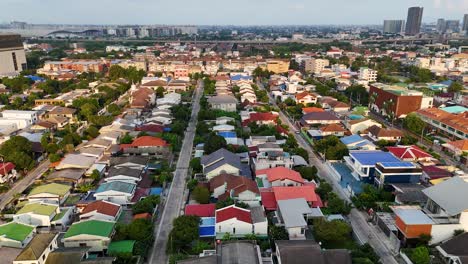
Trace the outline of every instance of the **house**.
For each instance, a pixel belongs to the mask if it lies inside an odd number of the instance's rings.
[[[229,112],[235,112],[237,109],[237,99],[234,97],[230,95],[216,95],[218,96],[209,97],[208,102],[212,108]]]
[[[38,121],[37,123],[32,125],[30,128],[32,131],[39,132],[49,132],[54,130],[57,129],[57,125],[54,123],[47,121]]]
[[[438,133],[443,135],[450,139],[455,140],[463,140],[468,139],[468,112],[457,114],[449,113],[445,111],[438,108],[430,108],[426,109],[423,109],[416,111],[416,114],[428,125],[430,129],[434,130]]]
[[[115,257],[100,257],[95,254],[91,254],[90,248],[84,247],[77,247],[75,248],[61,248],[57,249],[50,253],[45,264],[60,264],[64,263],[75,264],[98,264],[96,263],[103,264],[111,264],[115,261]]]
[[[401,162],[380,162],[376,164],[375,169],[375,185],[381,188],[386,184],[399,183],[411,183],[415,184],[419,183],[422,177],[422,170],[419,166],[414,163],[410,162],[403,161]]]
[[[17,172],[15,169],[15,165],[11,162],[1,162],[0,165],[0,184],[3,184],[8,182],[13,181],[17,178]]]
[[[322,108],[316,107],[304,107],[303,109],[302,107],[302,111],[303,115],[314,112],[322,112],[326,111]]]
[[[424,163],[432,162],[433,158],[432,156],[415,145],[410,145],[412,146],[404,146],[386,147],[387,150],[398,158],[405,161],[419,162]]]
[[[466,263],[468,260],[468,247],[465,246],[468,244],[468,233],[463,233],[444,242],[438,246],[435,247],[439,254],[439,257],[443,259],[445,263]]]
[[[207,264],[230,263],[256,263],[254,264],[262,263],[262,258],[260,254],[258,254],[259,247],[255,242],[244,240],[230,240],[216,245],[216,255],[209,254],[203,254],[203,253],[196,257],[178,261],[177,260],[177,264]]]
[[[55,216],[60,213],[60,209],[57,205],[53,205],[42,203],[29,203],[25,205],[18,211],[13,215],[13,221],[25,224],[34,226],[47,227],[51,226],[51,224]]]
[[[235,175],[241,175],[241,163],[239,155],[234,154],[223,148],[216,151],[208,155],[206,155],[201,158],[201,164],[203,168],[203,172],[206,178],[209,180],[214,177],[223,173],[227,173]]]
[[[14,222],[8,222],[10,223],[0,224],[0,247],[24,248],[32,239],[36,230],[35,226]]]
[[[297,104],[301,104],[306,105],[310,103],[312,104],[316,104],[317,102],[317,96],[314,94],[313,94],[306,91],[299,93],[295,94],[295,101]]]
[[[311,208],[307,202],[304,198],[299,198],[295,199],[282,200],[278,201],[278,210],[276,211],[276,215],[280,225],[284,225],[288,233],[290,240],[306,239],[305,234],[308,227],[307,221],[311,219],[318,218],[322,218],[323,214],[319,208]]]
[[[31,190],[27,197],[29,202],[40,202],[59,205],[63,204],[68,197],[70,193],[72,187],[69,185],[54,183],[49,183],[51,184],[40,185]]]
[[[403,132],[397,129],[391,128],[384,128],[377,126],[372,126],[368,128],[368,135],[372,140],[377,141],[381,140],[392,141],[400,141],[403,136],[404,136]]]
[[[83,208],[80,214],[80,220],[85,220],[90,219],[108,221],[117,221],[121,213],[121,207],[119,204],[115,204],[104,200],[95,201],[90,203]]]
[[[89,169],[89,168],[96,160],[96,158],[86,156],[79,154],[67,154],[60,162],[60,163],[56,168],[57,170],[66,169],[74,169],[72,168],[81,169]]]
[[[379,127],[383,126],[379,123],[371,119],[363,118],[364,119],[346,120],[344,123],[346,128],[353,134],[359,134],[365,131],[369,128],[373,126],[377,126]]]
[[[392,154],[388,152],[384,152],[379,150],[353,150],[349,152],[349,156],[345,156],[344,159],[347,166],[351,169],[352,173],[351,173],[355,178],[368,183],[374,183],[374,179],[376,176],[376,170],[375,168],[377,163],[385,163],[389,164],[402,162]]]
[[[243,237],[247,235],[254,234],[260,237],[267,236],[268,232],[268,225],[267,220],[264,214],[263,208],[259,206],[250,208],[250,210],[238,207],[236,205],[232,205],[216,210],[216,237],[221,238],[227,233],[234,237]]]
[[[451,153],[460,160],[462,164],[468,164],[468,159],[466,153],[468,153],[468,139],[463,139],[465,140],[460,140],[452,141],[442,144],[444,150],[449,152]]]
[[[31,125],[36,123],[39,120],[38,115],[38,111],[33,111],[13,110],[3,110],[1,113],[0,121],[0,125],[15,124],[16,124],[17,129],[23,129]]]
[[[277,123],[278,115],[277,113],[269,112],[264,113],[260,112],[254,112],[256,113],[251,113],[249,114],[249,118],[242,121],[242,126],[246,126],[251,123],[254,123],[259,126],[264,125],[276,125]]]
[[[278,259],[278,264],[309,264],[313,259],[313,263],[322,264],[351,264],[352,260],[350,252],[345,249],[331,249],[323,250],[314,240],[276,240],[275,242],[277,261]]]
[[[32,240],[28,244],[15,259],[12,264],[42,264],[46,262],[49,255],[52,251],[58,248],[57,238],[59,234],[51,233],[39,233],[41,234],[36,234]]]
[[[459,177],[454,177],[426,189],[422,191],[427,197],[427,201],[423,208],[416,206],[411,207],[405,206],[396,206],[392,208],[396,216],[395,222],[398,229],[398,237],[405,242],[414,239],[418,239],[421,235],[426,234],[432,237],[430,244],[436,244],[451,238],[456,230],[463,230],[468,231],[468,223],[466,220],[468,216],[468,201],[465,196],[468,191],[468,182]]]
[[[137,138],[130,144],[121,144],[120,146],[122,150],[125,154],[148,155],[155,155],[159,157],[167,157],[169,154],[169,145],[166,141],[162,139],[157,137],[147,136],[142,136]]]
[[[131,90],[131,94],[130,101],[131,108],[144,109],[151,107],[155,102],[156,97],[155,94],[154,90],[144,87],[136,88],[136,86],[132,86]]]
[[[231,125],[223,124],[225,125],[217,125],[212,128],[213,131],[220,132],[227,132],[234,131],[235,129],[235,127]]]
[[[376,146],[370,141],[358,135],[350,135],[352,136],[347,136],[340,138],[340,141],[347,146],[348,149],[353,150],[375,150]]]
[[[100,184],[98,188],[94,194],[95,200],[103,200],[122,205],[131,203],[133,197],[136,191],[136,184],[126,182],[116,181],[113,181]]]
[[[110,244],[111,238],[114,234],[115,222],[98,220],[86,220],[73,223],[64,235],[62,241],[65,248],[85,247],[89,247],[91,252],[100,252],[106,250]]]
[[[109,245],[107,250],[107,254],[110,256],[132,255],[134,254],[134,249],[136,241],[134,240],[121,240],[119,241],[112,241]]]
[[[148,158],[143,156],[122,156],[120,157],[111,157],[110,164],[110,166],[115,168],[118,169],[123,168],[138,169],[142,170],[146,168],[148,162]]]
[[[422,166],[423,173],[422,177],[422,181],[426,183],[428,183],[434,180],[443,179],[447,179],[453,176],[451,172],[450,172],[445,169],[438,167],[434,165],[429,165],[431,166]]]
[[[300,186],[304,185],[304,180],[301,176],[299,172],[283,167],[277,167],[273,168],[260,170],[257,170],[256,173],[257,182],[260,188],[269,188],[273,186]]]
[[[328,102],[328,109],[332,110],[333,112],[340,113],[347,112],[350,110],[351,106],[343,102],[335,100]]]
[[[260,193],[258,188],[256,182],[248,178],[243,176],[239,176],[228,174],[221,174],[214,177],[209,180],[209,188],[212,193],[213,197],[219,200],[224,200],[228,198],[232,198],[234,200],[248,204],[250,206],[258,206],[260,198]]]
[[[107,173],[107,177],[106,175],[105,180],[107,182],[118,181],[131,183],[136,184],[141,180],[142,176],[142,169],[135,169],[124,167],[115,168],[117,167],[111,167]]]
[[[52,109],[52,110],[45,114],[45,118],[55,118],[60,117],[67,118],[69,122],[69,123],[73,123],[77,120],[76,115],[75,115],[77,111],[76,109],[58,106],[57,106]]]
[[[185,206],[185,215],[192,215],[200,217],[214,217],[215,215],[216,208],[216,204],[189,204]]]
[[[273,143],[268,142],[263,144],[258,145],[258,151],[255,156],[252,160],[252,168],[256,170],[260,170],[269,168],[282,167],[291,169],[295,165],[293,157],[288,153],[283,151],[282,147],[278,145]]]
[[[332,124],[338,124],[340,123],[340,119],[330,112],[313,112],[306,114],[301,118],[300,122],[301,126],[306,127],[321,125]]]
[[[231,117],[224,116],[216,118],[216,125],[224,125],[230,122],[235,122],[235,119]]]
[[[70,169],[65,169],[53,171],[53,172],[46,176],[46,181],[51,182],[63,184],[75,185],[80,183],[83,181],[83,177],[86,171],[86,169],[76,168],[68,168]]]
[[[315,184],[307,184],[309,185],[297,186],[276,186],[271,188],[272,193],[273,192],[275,204],[276,203],[281,200],[286,200],[302,198],[312,207],[324,207],[321,199],[315,192],[316,188]]]
[[[348,131],[339,124],[333,123],[334,124],[329,124],[321,126],[319,129],[321,136],[324,137],[333,135],[339,137],[341,137],[345,135],[345,132]]]

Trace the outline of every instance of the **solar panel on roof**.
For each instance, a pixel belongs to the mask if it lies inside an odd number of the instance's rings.
[[[413,164],[409,162],[381,162],[380,164],[385,167],[414,167],[414,164]]]

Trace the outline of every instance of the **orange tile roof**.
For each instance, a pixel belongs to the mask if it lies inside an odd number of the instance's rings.
[[[418,114],[430,119],[438,121],[458,130],[464,133],[468,133],[468,112],[461,114],[452,114],[437,108],[429,108],[427,109],[421,109],[415,112]]]
[[[448,142],[447,144],[449,144],[462,151],[468,151],[468,139],[464,139],[466,140],[460,140]]]
[[[130,147],[165,147],[169,145],[165,140],[157,137],[149,136],[143,136],[138,138],[137,138],[130,144],[122,144],[120,145],[122,149],[124,149]]]
[[[308,114],[306,113],[317,112],[324,112],[325,110],[321,108],[315,107],[304,107],[306,108],[302,108],[303,113]]]
[[[266,174],[269,182],[273,182],[279,180],[283,180],[288,179],[292,181],[300,183],[304,183],[304,180],[299,173],[293,170],[283,167],[277,167],[275,168],[259,170],[256,171],[256,175],[259,175]]]
[[[346,132],[346,129],[341,126],[342,125],[336,124],[329,124],[327,125],[321,126],[320,129],[323,132]]]

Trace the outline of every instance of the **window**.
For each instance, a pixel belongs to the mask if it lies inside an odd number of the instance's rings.
[[[13,63],[15,71],[18,71],[18,66],[17,62],[16,53],[14,52],[12,52],[12,55]]]
[[[236,232],[236,230],[234,226],[233,228],[233,234],[237,233]]]
[[[79,247],[87,247],[87,244],[85,243],[79,243]]]

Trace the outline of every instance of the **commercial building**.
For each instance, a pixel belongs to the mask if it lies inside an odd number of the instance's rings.
[[[458,20],[446,20],[445,31],[446,32],[451,33],[455,32],[459,32],[460,26],[460,21]]]
[[[267,70],[276,74],[279,73],[284,73],[288,72],[289,68],[289,64],[290,64],[289,60],[270,60],[268,61],[267,62]]]
[[[464,31],[466,35],[467,33],[468,35],[468,14],[465,14],[463,20],[462,27],[462,31]]]
[[[423,11],[423,7],[410,7],[408,10],[407,20],[406,25],[405,31],[406,35],[415,35],[420,33],[420,30],[422,21]]]
[[[15,76],[19,74],[23,70],[27,69],[27,65],[25,53],[20,35],[12,34],[0,34],[0,77],[5,76]]]
[[[369,94],[370,100],[370,109],[374,112],[378,113],[384,116],[392,116],[396,118],[401,118],[412,112],[422,109],[433,107],[433,98],[424,96],[422,92],[417,91],[398,86],[379,83],[370,84],[370,90]]]
[[[424,122],[428,124],[430,128],[434,129],[438,133],[442,134],[452,139],[468,139],[468,112],[463,113],[459,114],[453,114],[437,108],[430,108],[428,109],[422,109],[417,111],[416,113]]]
[[[403,20],[384,20],[383,31],[383,33],[393,33],[395,34],[400,33],[404,31],[405,21]]]

